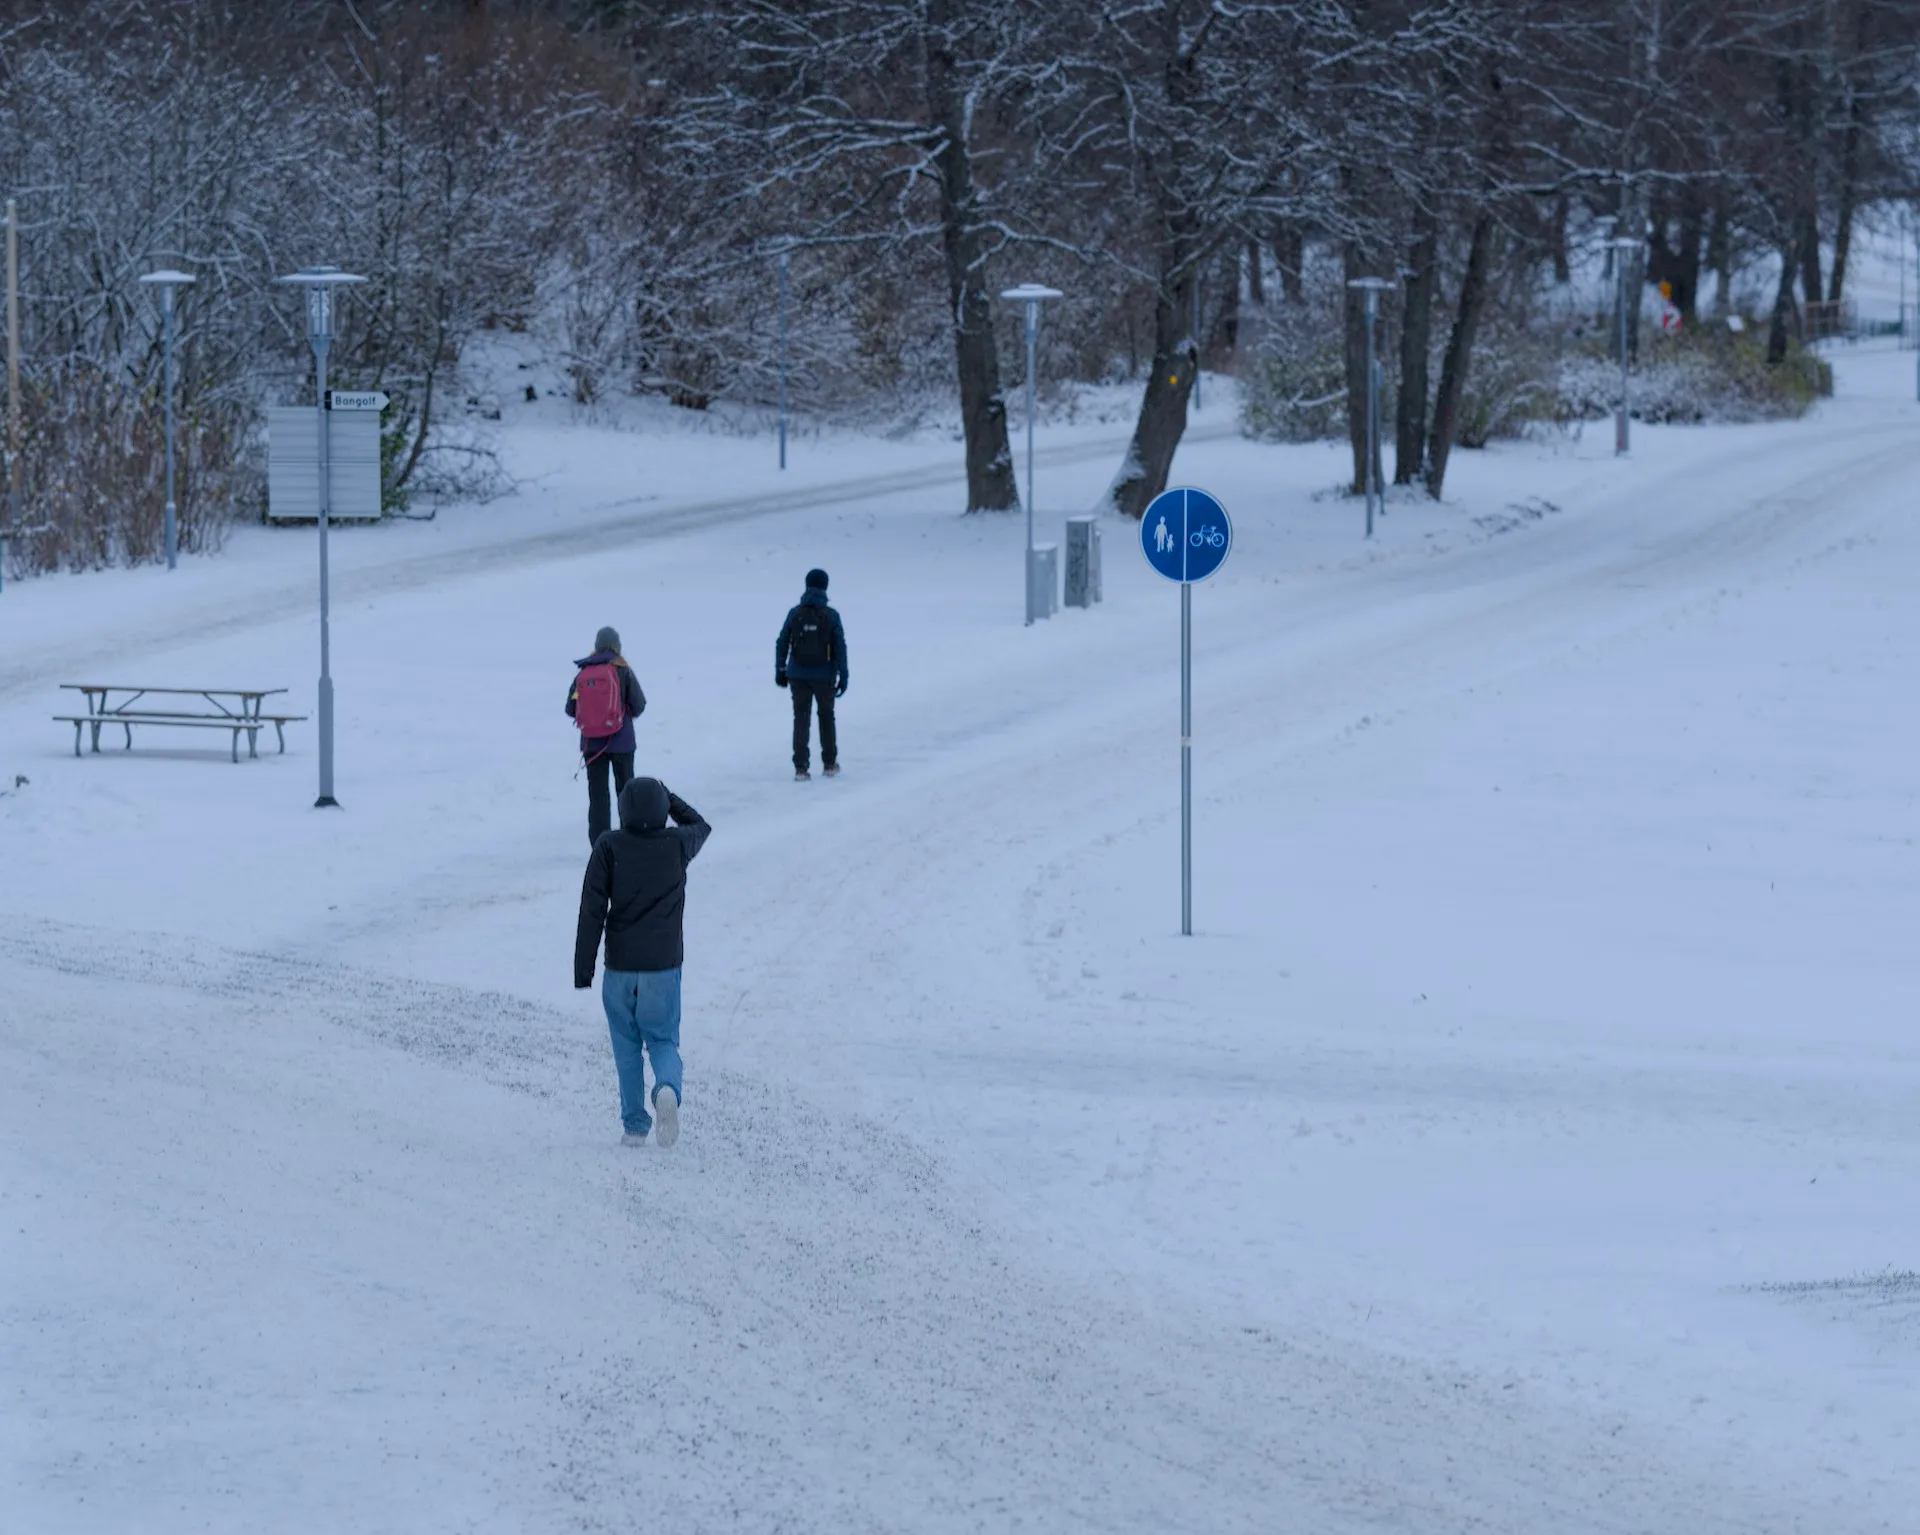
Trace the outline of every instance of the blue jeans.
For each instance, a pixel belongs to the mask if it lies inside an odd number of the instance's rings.
[[[605,971],[602,986],[602,1003],[607,1016],[618,1078],[622,1123],[627,1133],[646,1134],[652,1126],[645,1081],[644,1059],[651,1058],[656,1084],[672,1087],[677,1102],[682,1100],[682,1063],[679,1051],[681,1011],[681,969],[653,972]]]

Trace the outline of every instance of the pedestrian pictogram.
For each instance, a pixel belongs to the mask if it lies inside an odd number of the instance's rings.
[[[1151,565],[1167,579],[1185,583],[1203,580],[1218,570],[1230,551],[1232,535],[1230,519],[1218,500],[1206,492],[1188,487],[1164,491],[1149,506],[1141,524],[1142,550]]]

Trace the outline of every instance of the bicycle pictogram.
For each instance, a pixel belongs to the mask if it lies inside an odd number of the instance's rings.
[[[1191,545],[1196,548],[1211,546],[1215,548],[1223,548],[1227,543],[1227,534],[1221,529],[1211,525],[1207,525],[1193,531],[1190,536]]]

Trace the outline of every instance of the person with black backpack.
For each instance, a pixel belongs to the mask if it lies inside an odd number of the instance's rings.
[[[848,680],[846,645],[841,617],[827,602],[828,573],[817,567],[807,573],[802,601],[790,611],[776,641],[776,686],[791,690],[793,706],[793,758],[796,782],[810,779],[810,730],[813,708],[818,705],[821,756],[825,776],[834,777],[839,771],[834,703],[846,691]]]
[[[611,772],[613,796],[617,796],[631,778],[636,744],[634,720],[646,707],[646,698],[631,667],[621,653],[621,638],[612,626],[602,626],[596,635],[594,652],[576,663],[576,677],[568,692],[564,710],[579,728],[581,750],[588,776],[590,845],[609,830],[612,822],[608,777]]]

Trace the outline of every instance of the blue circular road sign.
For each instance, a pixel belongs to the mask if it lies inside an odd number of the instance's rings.
[[[1211,495],[1198,489],[1180,488],[1165,490],[1151,502],[1140,524],[1141,545],[1144,555],[1156,571],[1171,581],[1186,583],[1203,580],[1215,573],[1225,561],[1232,547],[1232,526],[1224,507]]]

